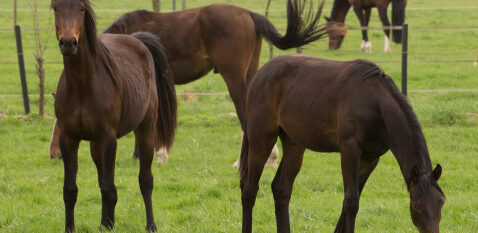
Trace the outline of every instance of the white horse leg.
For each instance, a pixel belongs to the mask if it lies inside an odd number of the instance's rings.
[[[163,147],[160,147],[157,151],[156,153],[157,157],[157,162],[162,163],[167,163],[169,156],[167,149]]]
[[[385,35],[384,38],[384,52],[386,53],[390,53],[391,51],[390,41],[389,37]]]
[[[365,52],[365,46],[367,42],[368,41],[362,40],[361,47],[360,45],[360,50],[363,52]]]
[[[365,44],[365,52],[367,53],[371,53],[372,51],[372,43],[369,41],[368,40]]]

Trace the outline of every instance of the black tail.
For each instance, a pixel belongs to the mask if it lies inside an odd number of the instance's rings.
[[[251,16],[256,26],[256,30],[263,36],[273,44],[280,49],[286,49],[299,47],[327,36],[327,31],[325,26],[317,26],[325,1],[326,0],[322,0],[314,16],[312,9],[309,9],[303,17],[306,0],[288,0],[287,5],[287,26],[286,33],[283,37],[267,18],[261,15],[251,12]]]
[[[239,169],[240,177],[240,187],[242,191],[247,174],[248,164],[247,166],[249,145],[247,134],[246,123],[244,123],[244,131],[241,150],[239,161],[240,161]]]
[[[395,26],[402,26],[404,22],[405,16],[405,14],[406,0],[392,0],[392,25]],[[397,43],[401,43],[402,39],[402,30],[392,30],[393,36],[393,41]]]
[[[159,138],[158,138],[160,145],[168,149],[172,146],[177,122],[177,102],[174,84],[174,80],[171,74],[170,69],[164,47],[161,45],[158,37],[148,32],[138,32],[131,35],[143,42],[149,50],[153,58],[156,72],[156,81],[159,107],[158,122],[158,132]]]

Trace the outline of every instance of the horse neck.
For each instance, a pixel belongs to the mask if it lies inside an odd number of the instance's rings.
[[[343,23],[345,22],[345,19],[349,9],[350,9],[350,3],[347,1],[349,0],[335,0],[333,6],[331,14],[331,20],[336,22]]]
[[[413,172],[417,171],[418,175],[429,174],[432,172],[432,167],[431,162],[425,140],[422,131],[419,129],[414,129],[407,123],[408,127],[401,127],[396,132],[392,131],[391,134],[396,133],[390,137],[394,142],[391,145],[391,149],[400,167],[403,176],[408,186],[413,175],[417,175]],[[406,120],[401,122],[407,122]]]
[[[91,85],[95,76],[94,74],[95,70],[96,58],[92,53],[91,45],[86,36],[82,35],[79,40],[78,50],[76,54],[71,56],[65,56],[63,57],[65,76],[66,74],[66,80],[69,85],[68,86],[74,89],[83,89],[90,90]]]

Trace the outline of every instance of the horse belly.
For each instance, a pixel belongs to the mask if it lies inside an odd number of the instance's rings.
[[[148,111],[153,111],[151,101],[157,101],[157,94],[155,97],[155,92],[153,92],[150,86],[151,84],[148,85],[146,81],[143,76],[142,80],[140,78],[136,79],[132,78],[125,82],[126,86],[125,87],[121,105],[122,105],[120,122],[118,130],[118,137],[120,137],[135,129],[144,119]]]
[[[282,129],[295,143],[311,150],[319,152],[333,152],[338,151],[337,136],[337,132],[336,127],[332,118],[325,116],[318,116],[295,114],[294,119],[285,119],[284,116],[279,118],[279,124]]]

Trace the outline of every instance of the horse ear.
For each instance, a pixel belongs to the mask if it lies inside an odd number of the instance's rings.
[[[432,177],[437,181],[438,181],[442,173],[442,168],[440,164],[437,164],[435,168],[432,172]]]
[[[332,21],[331,20],[330,17],[326,16],[324,16],[325,20],[328,22]]]

